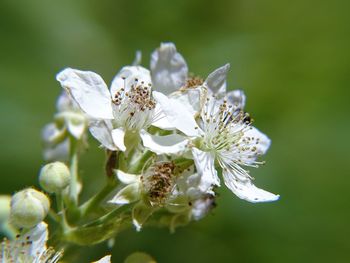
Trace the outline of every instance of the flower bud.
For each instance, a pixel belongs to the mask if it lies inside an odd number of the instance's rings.
[[[7,220],[10,213],[10,208],[11,196],[5,195],[0,195],[0,224],[4,223]]]
[[[21,191],[13,195],[11,200],[11,204],[10,219],[13,224],[18,227],[31,228],[43,221],[47,214],[49,210],[50,206],[50,201],[46,195],[32,188],[28,188]]]
[[[47,164],[41,169],[39,177],[39,182],[42,188],[46,191],[50,193],[59,193],[69,185],[70,179],[70,172],[68,168],[64,163],[60,162],[55,162]]]

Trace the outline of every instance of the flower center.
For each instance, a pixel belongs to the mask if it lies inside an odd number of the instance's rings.
[[[195,77],[191,77],[186,80],[186,85],[185,83],[184,89],[190,89],[195,88],[203,84],[204,82],[205,81],[201,78],[196,76]]]
[[[208,150],[215,150],[216,153],[225,150],[230,150],[233,145],[240,146],[238,144],[246,131],[250,128],[251,121],[249,115],[240,110],[236,107],[234,105],[228,104],[226,100],[217,100],[214,96],[207,99],[201,115],[201,125],[204,132],[201,142],[201,146]]]
[[[170,162],[162,162],[154,164],[152,167],[145,175],[142,179],[145,190],[151,203],[151,204],[155,204],[159,205],[163,204],[168,196],[171,192],[174,184],[174,173],[175,167],[174,163]]]
[[[134,80],[132,84],[128,87],[126,87],[125,82],[125,77],[124,80],[124,87],[122,88],[114,94],[113,102],[114,106],[115,116],[119,125],[123,126],[130,130],[139,130],[148,126],[152,123],[153,119],[153,115],[156,103],[152,97],[151,93],[151,89],[152,85],[136,78]]]

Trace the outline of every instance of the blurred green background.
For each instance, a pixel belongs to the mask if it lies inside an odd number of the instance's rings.
[[[42,164],[40,132],[42,127],[51,120],[55,110],[54,102],[61,89],[54,75],[66,66],[92,70],[101,74],[108,84],[119,69],[133,60],[135,50],[140,49],[143,53],[143,65],[148,66],[150,52],[163,41],[173,41],[186,59],[192,72],[204,77],[211,71],[227,62],[231,63],[231,70],[228,78],[229,88],[243,88],[248,96],[247,109],[256,120],[255,125],[271,137],[273,144],[266,157],[267,165],[252,172],[258,186],[281,195],[279,202],[263,204],[251,204],[240,200],[222,186],[214,214],[171,235],[166,229],[148,228],[138,234],[132,230],[123,233],[117,238],[113,252],[113,262],[121,262],[127,255],[136,250],[148,252],[161,262],[350,262],[349,191],[350,182],[349,137],[350,31],[349,1],[223,0],[200,0],[86,1],[23,1],[3,0],[0,4],[0,123],[0,154],[1,176],[0,193],[11,193],[24,187],[36,184],[38,170]],[[103,183],[102,167],[103,153],[92,139],[89,151],[83,158],[83,175],[87,182],[84,196]],[[106,249],[104,244],[81,251],[79,262],[87,262],[103,255]]]

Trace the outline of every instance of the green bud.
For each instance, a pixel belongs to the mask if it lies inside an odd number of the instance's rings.
[[[59,193],[63,190],[69,185],[71,176],[68,168],[64,163],[60,162],[55,162],[47,164],[41,169],[39,177],[39,182],[42,188],[46,191],[50,193]]]
[[[11,202],[10,219],[11,223],[18,227],[31,228],[43,221],[47,214],[50,208],[50,201],[46,195],[32,188],[28,188],[21,191],[12,196]]]
[[[1,224],[7,221],[8,218],[10,213],[10,208],[11,196],[5,195],[0,195],[0,224]]]

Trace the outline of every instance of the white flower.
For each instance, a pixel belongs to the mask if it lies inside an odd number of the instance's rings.
[[[139,52],[133,66],[127,66],[122,69],[113,80],[109,90],[100,76],[93,72],[87,71],[82,71],[69,68],[64,70],[57,75],[57,79],[61,84],[72,96],[84,112],[95,120],[90,122],[90,131],[95,138],[100,141],[103,146],[111,150],[118,150],[125,151],[128,143],[124,140],[127,134],[138,134],[140,131],[145,130],[151,125],[164,129],[174,129],[175,127],[169,123],[166,117],[161,111],[154,101],[151,90],[156,90],[166,96],[180,97],[181,105],[189,109],[194,106],[188,101],[181,101],[181,94],[170,95],[185,85],[187,80],[188,68],[186,63],[182,56],[177,52],[174,44],[170,43],[162,43],[160,47],[152,53],[150,67],[150,71],[138,65],[140,62],[141,56]],[[137,142],[134,136],[131,140]]]
[[[95,73],[87,71],[82,71],[68,68],[64,70],[57,75],[57,79],[61,84],[65,88],[70,92],[83,111],[94,120],[90,122],[90,131],[94,137],[100,141],[103,146],[111,150],[126,151],[125,137],[126,133],[133,134],[137,133],[142,129],[146,129],[157,121],[160,117],[157,112],[155,102],[152,97],[151,90],[152,85],[150,71],[140,66],[127,66],[122,69],[113,80],[110,90],[99,75]]]
[[[190,142],[193,144],[192,153],[198,172],[207,185],[221,185],[215,167],[215,161],[221,166],[225,184],[234,193],[240,198],[252,202],[264,202],[277,200],[279,196],[255,187],[247,171],[241,166],[250,166],[257,167],[259,163],[255,159],[266,152],[270,145],[270,141],[267,136],[251,126],[248,115],[244,114],[242,110],[245,102],[245,97],[242,91],[230,91],[225,97],[226,87],[226,76],[229,66],[226,65],[211,73],[201,87],[202,93],[206,100],[200,111],[198,121],[194,118],[193,113],[184,108],[180,109],[178,101],[172,101],[167,97],[162,94],[155,91],[153,93],[156,100],[167,117],[168,121],[187,136],[177,140],[176,145],[180,145]],[[144,142],[144,146],[158,154],[163,153],[169,154],[168,149],[173,148],[171,153],[175,153],[174,145],[163,145],[159,136],[149,135]],[[184,150],[179,147],[179,151]]]
[[[44,128],[42,132],[42,137],[44,144],[44,158],[46,161],[63,160],[61,161],[67,160],[69,153],[69,149],[70,145],[68,136],[67,132],[78,140],[84,139],[86,128],[87,130],[87,123],[88,121],[86,115],[81,111],[79,107],[72,99],[66,91],[63,91],[59,97],[57,101],[57,112],[55,116],[55,122],[47,124]]]
[[[12,241],[4,240],[1,245],[0,262],[6,263],[10,263],[14,262],[19,263],[56,263],[62,257],[62,252],[56,252],[51,248],[47,248],[46,244],[48,236],[47,224],[42,222],[27,232],[19,235],[17,235],[16,239]]]
[[[125,151],[126,147],[124,143],[125,131],[137,131],[144,127],[148,127],[154,120],[154,114],[155,103],[151,96],[151,78],[148,70],[139,66],[129,66],[123,68],[113,80],[110,90],[108,90],[107,86],[101,77],[94,72],[77,70],[69,68],[65,69],[57,75],[57,79],[65,89],[69,92],[80,107],[91,119],[95,119],[90,123],[90,130],[93,136],[101,142],[103,146],[111,150],[118,150]]]

